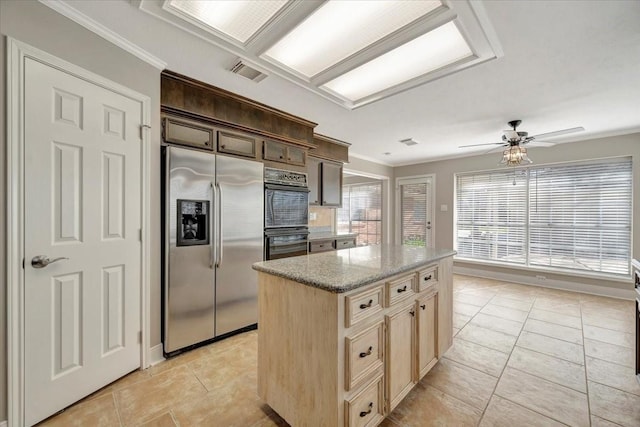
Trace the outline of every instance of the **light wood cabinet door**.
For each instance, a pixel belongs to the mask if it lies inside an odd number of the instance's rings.
[[[452,321],[453,305],[453,292],[452,288],[453,268],[453,258],[449,257],[440,261],[438,268],[439,277],[438,284],[438,295],[437,306],[439,322],[438,323],[438,345],[437,352],[439,358],[453,345],[453,325]]]
[[[387,413],[391,412],[413,387],[414,383],[415,339],[415,306],[413,302],[394,314],[385,316],[386,328],[387,328],[385,361]]]
[[[322,190],[321,193],[322,205],[330,207],[341,207],[342,203],[342,178],[343,166],[341,163],[337,163],[326,161],[322,161],[322,182],[321,186]]]
[[[319,159],[312,157],[307,157],[307,169],[309,193],[309,206],[317,206],[321,204],[320,177],[321,171],[320,173],[321,162]]]
[[[430,370],[437,361],[437,293],[432,293],[421,298],[416,301],[416,325],[417,369],[417,376],[416,381],[418,381]]]

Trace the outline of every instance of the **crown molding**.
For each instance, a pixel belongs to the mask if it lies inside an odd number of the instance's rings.
[[[157,69],[162,70],[166,69],[167,63],[126,39],[93,19],[75,9],[63,1],[51,0],[39,0],[40,3],[50,8],[75,22],[92,32],[117,46]]]

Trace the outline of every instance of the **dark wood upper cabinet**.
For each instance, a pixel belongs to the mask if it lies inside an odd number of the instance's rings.
[[[263,159],[265,160],[288,164],[299,166],[306,166],[306,149],[270,140],[264,140],[264,148]]]

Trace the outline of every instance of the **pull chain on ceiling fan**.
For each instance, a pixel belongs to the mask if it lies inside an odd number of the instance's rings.
[[[496,145],[508,147],[503,153],[503,157],[500,163],[509,166],[517,166],[523,163],[529,164],[532,163],[527,154],[527,149],[522,145],[532,143],[540,147],[547,147],[555,145],[555,143],[542,141],[538,138],[550,138],[577,132],[584,131],[584,127],[578,127],[555,131],[532,136],[528,136],[528,132],[517,131],[517,127],[521,124],[521,120],[514,120],[507,123],[513,129],[503,130],[502,141],[497,143],[477,144],[459,146],[459,148],[473,147],[476,146]]]

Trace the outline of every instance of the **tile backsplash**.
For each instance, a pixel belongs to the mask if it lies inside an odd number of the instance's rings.
[[[335,208],[323,208],[309,207],[309,231],[313,233],[326,232],[334,232],[334,226]]]

